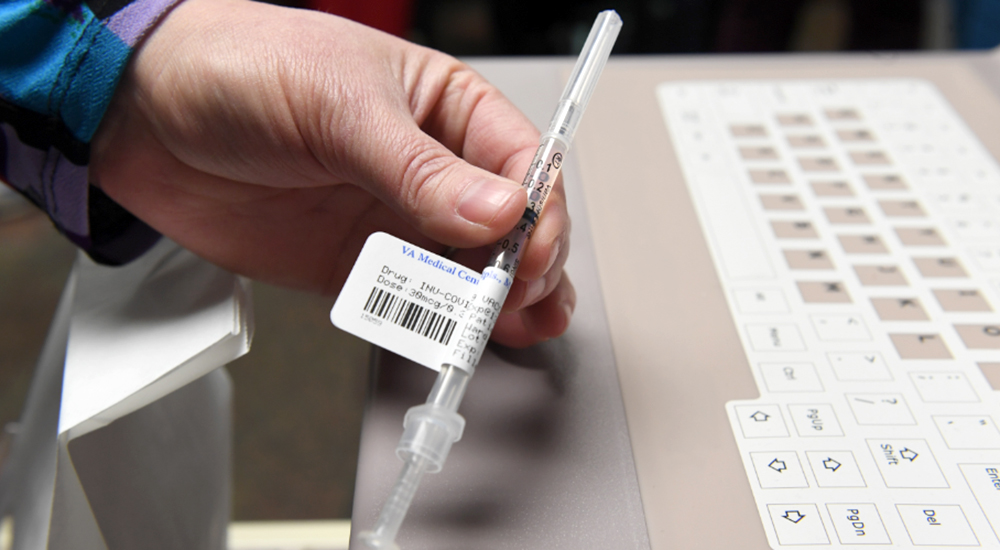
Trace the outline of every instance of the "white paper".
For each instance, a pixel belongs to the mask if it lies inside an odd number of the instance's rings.
[[[229,379],[223,370],[214,370],[248,351],[253,328],[248,283],[164,239],[140,259],[118,269],[97,265],[81,253],[65,289],[35,373],[11,453],[0,474],[0,515],[14,515],[14,550],[110,550],[178,548],[222,550],[229,513],[230,408]]]

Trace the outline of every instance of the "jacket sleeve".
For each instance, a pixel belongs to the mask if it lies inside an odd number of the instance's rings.
[[[117,266],[136,258],[156,242],[160,236],[87,181],[91,142],[133,49],[157,20],[179,0],[8,0],[0,3],[0,178],[47,212],[57,228],[98,262]]]

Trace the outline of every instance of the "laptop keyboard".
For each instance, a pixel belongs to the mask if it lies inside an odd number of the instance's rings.
[[[932,84],[916,80],[788,81],[677,82],[660,85],[657,95],[688,187],[760,395],[758,400],[728,402],[727,411],[768,540],[773,548],[872,545],[899,547],[1000,547],[1000,229],[1000,167]],[[704,365],[724,374],[726,365]]]

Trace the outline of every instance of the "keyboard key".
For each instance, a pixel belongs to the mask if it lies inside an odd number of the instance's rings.
[[[866,484],[852,452],[848,451],[806,451],[807,458],[819,486],[824,487],[837,487],[841,488],[852,487],[865,487]]]
[[[730,126],[730,132],[733,137],[767,137],[767,130],[763,125],[757,124],[734,124]]]
[[[790,269],[797,270],[829,270],[834,269],[834,265],[828,254],[822,250],[784,250],[783,252]]]
[[[888,249],[877,235],[839,235],[838,238],[845,253],[852,254],[885,254],[889,252]]]
[[[832,406],[828,404],[797,404],[788,406],[789,413],[800,437],[837,437],[845,435],[843,431]]]
[[[978,290],[972,289],[934,289],[933,292],[942,310],[949,312],[988,312],[993,310],[984,297]]]
[[[951,225],[959,237],[964,240],[979,240],[1000,237],[1000,222],[989,216],[968,216],[961,219],[952,220]]]
[[[924,257],[920,258],[913,258],[914,263],[922,276],[929,278],[965,278],[968,276],[963,267],[957,259],[949,257]]]
[[[825,147],[825,143],[821,136],[815,135],[793,135],[786,137],[791,148],[821,148]]]
[[[760,200],[765,211],[800,211],[804,210],[804,206],[798,196],[793,194],[760,194]]]
[[[807,221],[772,221],[771,225],[776,238],[781,239],[817,239],[818,235],[812,223]]]
[[[898,227],[894,229],[901,242],[906,246],[946,246],[946,243],[941,235],[933,228],[928,227],[920,228],[910,228]]]
[[[916,422],[902,394],[886,393],[880,394],[860,393],[858,394],[846,394],[845,396],[859,425],[916,425]]]
[[[982,374],[990,384],[993,390],[1000,391],[1000,363],[994,363],[984,362],[977,364]]]
[[[777,115],[778,123],[782,126],[790,127],[803,126],[812,126],[813,124],[811,117],[807,114],[793,113],[791,114],[781,114]]]
[[[854,269],[862,285],[867,286],[908,286],[908,283],[904,275],[897,266],[889,265],[855,265]]]
[[[994,420],[989,415],[947,416],[933,416],[933,418],[947,445],[950,449],[969,450],[1000,450],[1000,433]],[[1000,485],[995,489],[1000,492]],[[1000,483],[1000,478],[996,481]]]
[[[801,504],[769,504],[767,507],[779,544],[784,545],[829,545],[829,539],[816,505],[800,503]]]
[[[788,437],[789,433],[783,419],[780,409],[777,405],[743,405],[734,407],[734,411],[745,438],[763,438]]]
[[[868,439],[866,442],[887,487],[892,488],[948,488],[949,484],[943,475],[926,441],[922,439]]]
[[[836,122],[853,121],[857,121],[861,120],[861,117],[857,110],[853,108],[836,108],[834,109],[825,109],[824,114],[828,120]]]
[[[953,359],[952,355],[944,342],[940,336],[936,334],[889,334],[890,338],[899,354],[902,359]]]
[[[760,486],[765,489],[776,488],[808,488],[808,484],[797,455],[794,451],[773,451],[769,452],[749,452],[751,461],[754,466]]]
[[[851,303],[851,298],[843,284],[839,282],[829,282],[801,281],[797,283],[802,298],[805,303]]]
[[[864,175],[863,179],[869,189],[874,191],[889,190],[907,190],[908,186],[905,181],[901,176],[894,174],[885,174],[883,175],[871,174],[869,175]]]
[[[850,130],[838,130],[836,133],[838,138],[843,142],[850,143],[867,142],[871,142],[875,141],[875,137],[869,130],[863,129],[854,129]]]
[[[929,195],[930,199],[942,208],[955,211],[960,213],[964,210],[973,209],[977,207],[977,201],[974,196],[970,193],[962,191],[946,191],[942,190]]]
[[[890,217],[926,217],[926,213],[918,202],[914,201],[882,200],[879,204],[885,216]]]
[[[747,332],[752,347],[757,351],[803,351],[805,347],[797,326],[793,324],[752,324],[747,326]]]
[[[834,352],[826,354],[838,380],[843,381],[891,381],[893,378],[881,354],[874,352]]]
[[[979,398],[962,372],[954,372],[911,373],[910,377],[924,402],[933,403],[972,403],[979,402]]]
[[[811,183],[812,191],[818,196],[854,196],[853,190],[851,188],[846,182],[840,181],[834,181],[830,182],[815,182]]]
[[[920,321],[929,320],[928,316],[917,298],[872,298],[871,301],[880,319],[884,321]]]
[[[736,289],[734,294],[738,307],[741,312],[749,314],[764,313],[778,313],[790,311],[788,305],[781,290],[768,289]]]
[[[869,503],[859,504],[827,504],[827,509],[833,522],[835,531],[841,543],[845,545],[887,545],[891,542],[875,504]]]
[[[1000,349],[1000,326],[989,324],[963,324],[954,326],[956,330],[966,346],[971,349]]]
[[[995,461],[984,464],[960,464],[959,466],[969,486],[993,528],[995,533],[1000,533],[1000,462]]]
[[[773,147],[765,146],[758,147],[740,147],[739,150],[741,157],[745,160],[777,160],[779,157],[777,152]]]
[[[984,248],[974,248],[969,251],[976,262],[983,271],[990,272],[1000,272],[1000,248],[996,247],[986,247]]]
[[[813,363],[761,363],[759,367],[764,381],[769,391],[777,393],[786,392],[815,392],[822,391],[823,387]]]
[[[825,214],[829,222],[836,225],[849,225],[870,224],[870,220],[864,209],[857,207],[830,207],[824,209]]]
[[[749,175],[752,182],[758,184],[789,185],[791,181],[785,171],[780,169],[758,169],[756,170],[749,170]]]
[[[830,314],[828,315],[812,315],[811,320],[820,340],[829,341],[866,341],[871,340],[871,336],[864,322],[859,316],[848,314]]]
[[[877,151],[857,151],[849,153],[850,158],[856,165],[863,166],[883,166],[892,164],[889,158],[884,152],[875,150]]]
[[[966,546],[980,546],[979,542],[967,520],[960,505],[930,504],[897,504],[896,508],[905,526],[911,540],[915,546],[939,546],[943,547]]]
[[[802,170],[806,172],[834,172],[839,171],[839,167],[836,162],[832,157],[801,157],[797,159]]]

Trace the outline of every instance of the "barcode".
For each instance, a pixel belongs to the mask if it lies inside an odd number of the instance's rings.
[[[445,345],[449,342],[457,323],[446,317],[377,287],[374,287],[364,307],[365,311],[378,317],[389,321],[404,328]]]

